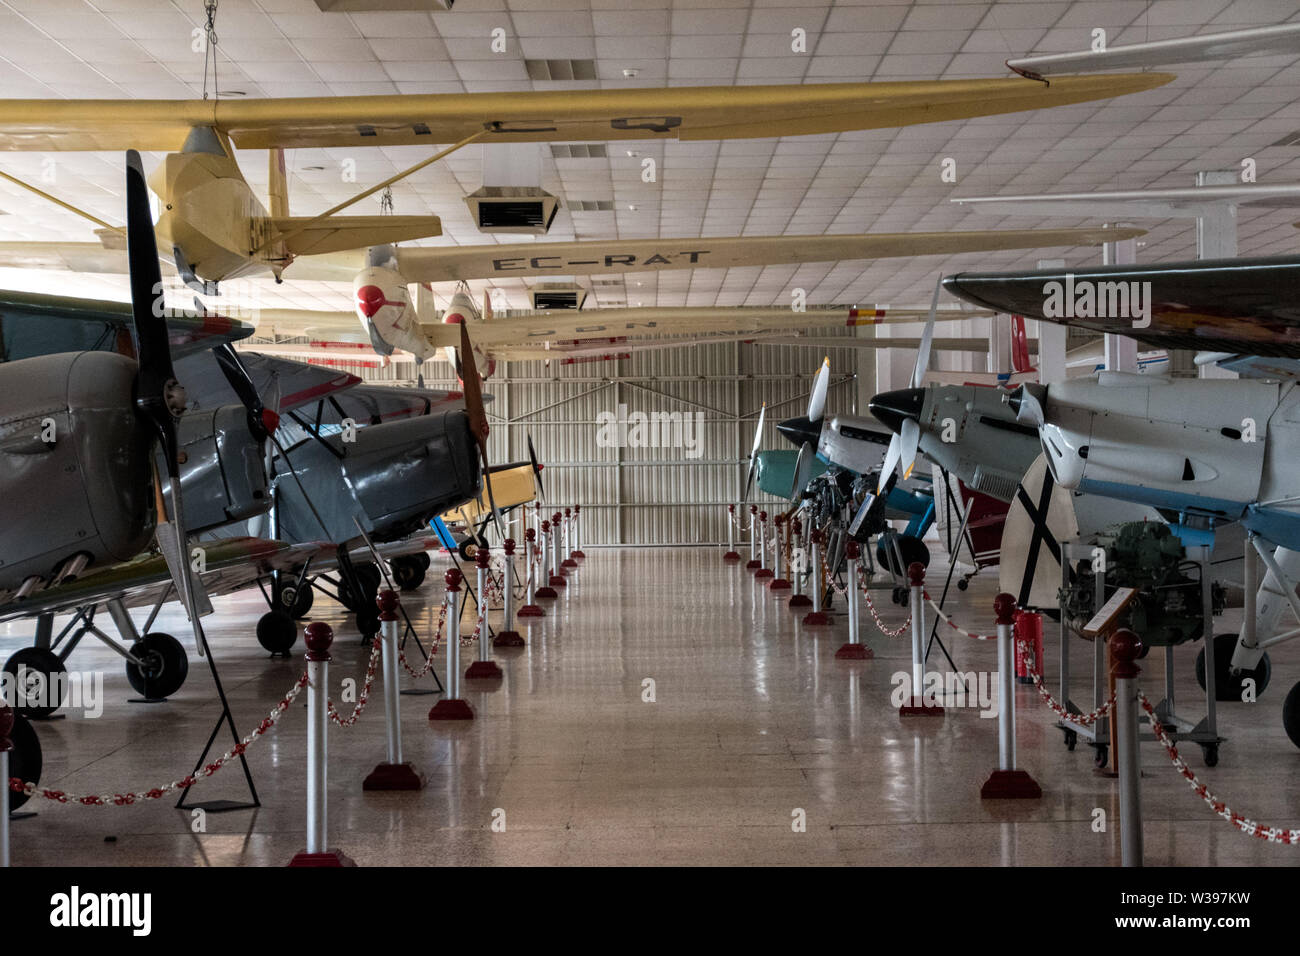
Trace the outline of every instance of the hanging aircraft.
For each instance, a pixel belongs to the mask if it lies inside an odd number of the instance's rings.
[[[1261,693],[1271,673],[1266,649],[1300,635],[1300,628],[1281,629],[1281,614],[1289,607],[1300,620],[1300,601],[1295,594],[1300,565],[1300,490],[1293,465],[1300,446],[1300,325],[1292,308],[1300,279],[1300,258],[1275,257],[1081,269],[1073,272],[964,273],[946,278],[945,287],[965,300],[1062,324],[1128,336],[1152,347],[1201,349],[1197,362],[1213,362],[1247,376],[1236,380],[1180,379],[1106,371],[1052,386],[1021,385],[1008,400],[1019,420],[1037,428],[1052,477],[1066,488],[1155,506],[1184,526],[1209,531],[1238,521],[1268,571],[1239,635],[1217,635],[1212,650],[1218,697],[1239,701],[1247,677]],[[1295,686],[1283,705],[1283,722],[1291,739],[1300,747],[1300,685]]]

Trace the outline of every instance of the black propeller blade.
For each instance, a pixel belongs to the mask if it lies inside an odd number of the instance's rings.
[[[257,440],[263,441],[278,428],[279,418],[277,411],[266,407],[250,375],[230,343],[226,342],[213,349],[217,361],[226,379],[248,411],[250,431]]]
[[[540,499],[542,503],[546,502],[543,480],[542,482],[541,474],[543,466],[539,462],[532,439],[531,434],[527,435],[527,444],[529,456],[533,469]]]

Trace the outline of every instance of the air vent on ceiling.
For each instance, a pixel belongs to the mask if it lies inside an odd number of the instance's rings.
[[[560,81],[593,80],[597,78],[593,59],[525,59],[525,65],[529,78],[536,81]]]
[[[613,210],[613,204],[611,200],[567,200],[567,206],[571,212],[601,212]]]
[[[608,156],[606,144],[551,144],[552,157],[558,159],[563,158],[586,159],[604,158]]]
[[[1281,139],[1269,145],[1275,147],[1283,147],[1300,145],[1300,131],[1295,131],[1285,136]]]
[[[315,4],[322,12],[343,13],[406,12],[413,11],[438,11],[451,10],[456,0],[315,0]]]
[[[548,231],[559,207],[558,199],[545,191],[534,187],[483,186],[465,198],[471,215],[481,232],[543,235]]]
[[[528,291],[534,310],[580,309],[586,299],[587,291],[577,284],[565,282],[566,283],[538,283]]]
[[[625,280],[621,277],[595,277],[591,280],[594,288],[614,288],[623,286]]]

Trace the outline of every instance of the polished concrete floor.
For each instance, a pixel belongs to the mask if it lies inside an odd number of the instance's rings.
[[[828,627],[810,628],[739,566],[722,564],[721,549],[592,550],[566,591],[528,631],[526,648],[496,655],[506,675],[494,688],[466,690],[477,719],[456,725],[425,720],[436,695],[402,697],[406,754],[428,778],[421,793],[362,793],[361,779],[384,754],[380,700],[351,729],[330,728],[330,840],[363,865],[522,864],[831,864],[1116,865],[1118,858],[1116,781],[1093,772],[1093,751],[1081,743],[1072,753],[1032,687],[1018,687],[1020,762],[1044,788],[1041,801],[980,801],[978,789],[997,761],[997,721],[951,707],[942,719],[900,717],[890,701],[893,674],[908,670],[909,641],[885,638],[864,618],[863,633],[876,659],[849,664],[833,657],[848,632],[843,614]],[[305,711],[301,700],[248,755],[263,807],[195,819],[164,801],[117,809],[28,803],[39,814],[12,824],[14,864],[282,865],[305,845]],[[76,715],[37,724],[46,757],[43,784],[75,792],[143,789],[181,777],[190,769],[218,713],[206,664],[192,657],[189,683],[166,704],[135,704],[116,656],[87,644],[68,661],[72,670],[105,672],[107,705],[98,720]],[[1185,748],[1190,764],[1231,807],[1270,825],[1300,826],[1300,754],[1280,728],[1280,701],[1300,676],[1300,645],[1275,653],[1273,683],[1258,703],[1220,706],[1221,763],[1207,771],[1195,746]],[[1141,745],[1147,863],[1296,865],[1300,850],[1248,838],[1214,815],[1175,772],[1157,743]],[[207,627],[242,733],[254,725],[304,669],[301,644],[291,661],[269,660],[251,633],[263,606],[255,593],[220,599]],[[336,626],[333,696],[345,677],[361,678],[366,658],[345,615],[319,597],[314,616]],[[981,575],[949,605],[966,626],[988,629],[995,580]],[[962,670],[995,671],[994,644],[972,642],[944,629],[940,633]],[[426,634],[442,581],[437,559],[425,584],[403,601]],[[195,800],[244,797],[242,775],[236,765],[195,787]],[[1191,649],[1176,659],[1179,709],[1200,716]],[[0,630],[0,653],[7,655],[26,641],[21,623]],[[184,618],[169,608],[158,627],[183,636]],[[881,593],[882,616],[895,625],[906,616]],[[1048,678],[1056,674],[1056,635],[1048,628]],[[1073,667],[1085,677],[1091,648],[1079,645]]]

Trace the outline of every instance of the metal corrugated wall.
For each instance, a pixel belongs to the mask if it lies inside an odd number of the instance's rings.
[[[762,449],[791,448],[775,429],[776,421],[804,413],[811,381],[823,354],[811,348],[747,344],[731,342],[633,353],[629,359],[566,365],[536,361],[499,364],[485,389],[494,398],[488,408],[492,429],[489,450],[493,463],[527,460],[527,438],[531,434],[542,464],[548,511],[580,503],[584,514],[583,547],[616,544],[672,545],[726,542],[726,503],[738,499],[760,404],[769,403]],[[621,403],[632,413],[704,413],[699,456],[691,459],[683,447],[603,447],[598,438],[601,412],[615,416]],[[832,380],[828,411],[853,411],[859,355],[872,355],[847,347],[831,350]],[[371,381],[409,379],[410,367],[380,369],[361,367],[351,370]],[[424,369],[429,387],[458,387],[445,363],[429,363]],[[751,499],[774,512],[780,501],[757,493]]]

